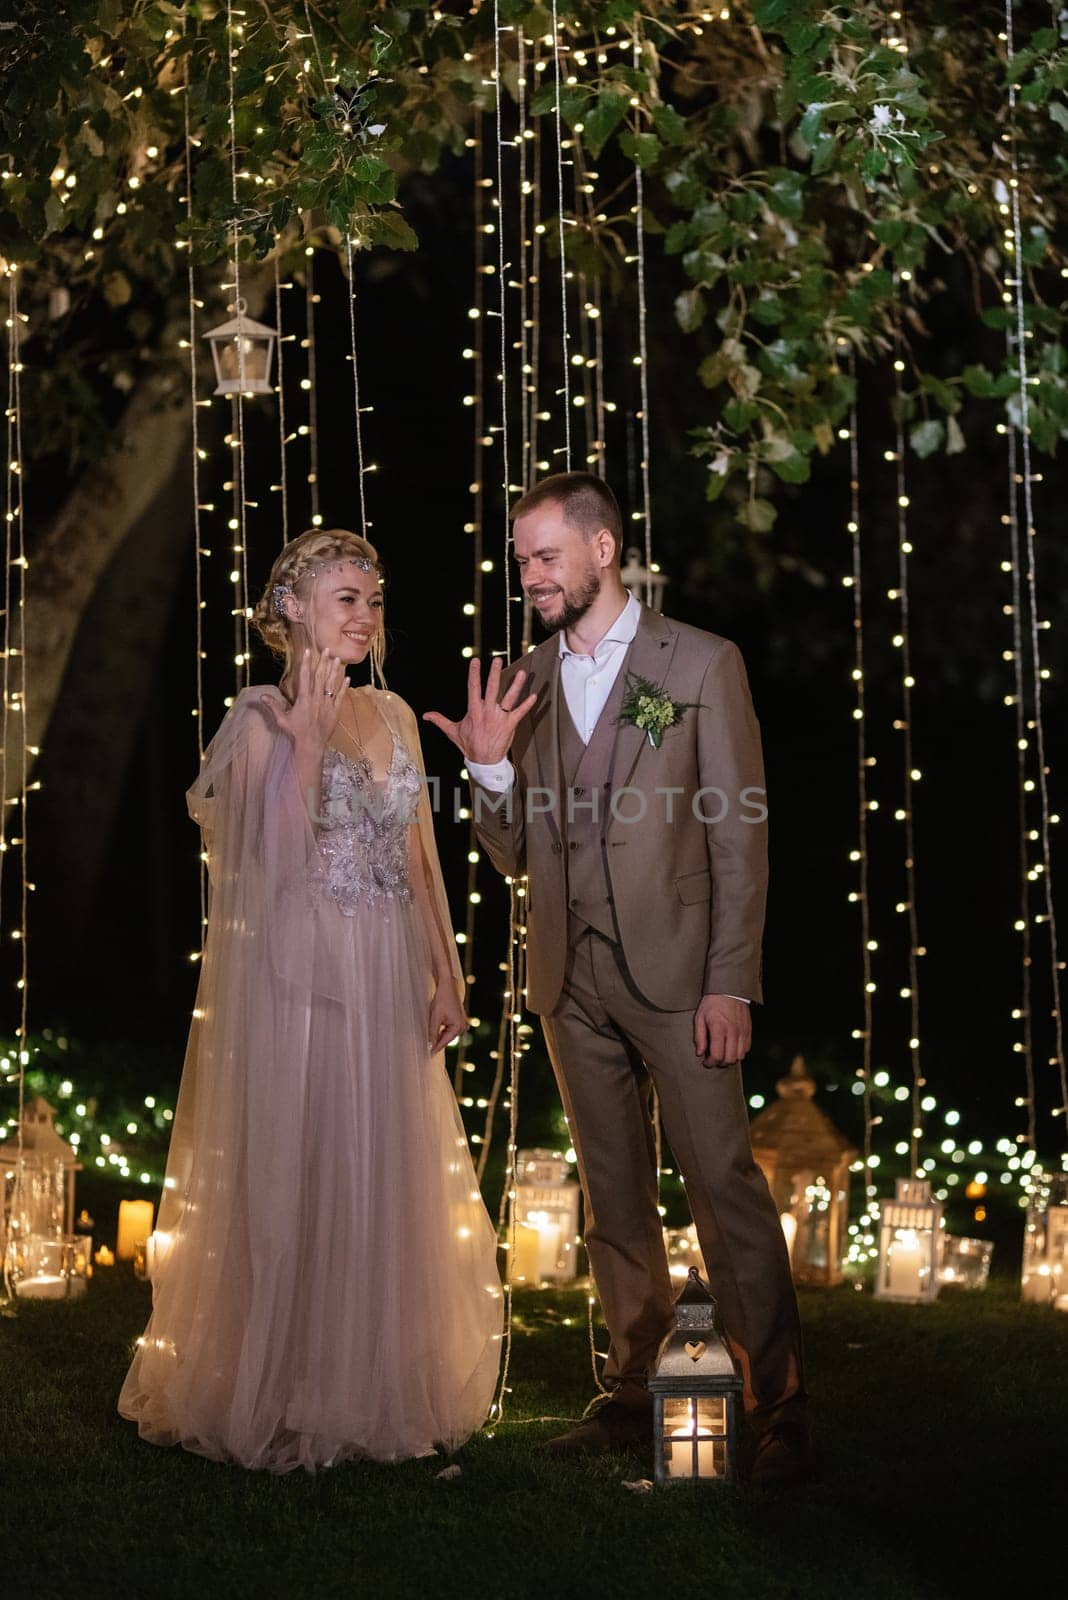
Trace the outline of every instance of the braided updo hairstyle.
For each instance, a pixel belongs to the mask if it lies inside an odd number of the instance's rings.
[[[356,557],[366,558],[378,568],[379,560],[376,548],[360,535],[341,529],[310,529],[286,544],[273,563],[264,590],[253,611],[252,624],[264,643],[275,657],[284,662],[287,675],[294,665],[292,657],[292,625],[277,613],[274,601],[274,585],[289,585],[297,599],[308,600],[317,569],[325,563]],[[385,683],[383,665],[385,650],[384,631],[381,626],[371,642],[370,653],[372,682]]]

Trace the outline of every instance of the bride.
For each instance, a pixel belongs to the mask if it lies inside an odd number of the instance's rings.
[[[332,1465],[353,1457],[395,1462],[458,1446],[482,1423],[497,1379],[502,1312],[495,1234],[481,1199],[441,1052],[464,1029],[463,986],[434,840],[416,719],[404,700],[380,688],[349,688],[344,669],[369,657],[381,679],[383,602],[376,551],[349,532],[313,530],[287,543],[275,562],[253,624],[286,667],[279,686],[257,685],[240,691],[209,746],[187,804],[202,830],[211,887],[207,931],[156,1236],[152,1313],[119,1396],[119,1409],[148,1441],[275,1472]]]

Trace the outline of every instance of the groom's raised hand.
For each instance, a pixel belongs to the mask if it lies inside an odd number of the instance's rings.
[[[527,675],[523,668],[516,672],[503,696],[498,696],[502,664],[500,656],[491,661],[484,695],[482,691],[481,665],[477,658],[470,660],[468,676],[468,701],[466,715],[457,723],[436,712],[424,712],[423,719],[439,727],[460,749],[465,759],[480,764],[491,765],[503,760],[508,754],[517,725],[533,706],[537,697],[533,692],[520,701],[519,695]]]

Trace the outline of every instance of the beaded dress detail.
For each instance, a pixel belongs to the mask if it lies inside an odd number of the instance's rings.
[[[414,819],[423,781],[404,746],[394,739],[389,771],[385,780],[374,780],[367,759],[357,760],[329,746],[325,754],[319,818],[319,855],[323,863],[325,885],[342,913],[352,917],[360,906],[379,906],[395,899],[410,902],[412,895],[408,864],[408,827]]]

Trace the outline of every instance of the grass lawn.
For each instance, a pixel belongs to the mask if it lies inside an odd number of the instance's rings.
[[[492,1438],[481,1434],[460,1453],[461,1477],[437,1482],[440,1460],[386,1467],[352,1464],[315,1475],[254,1474],[143,1444],[113,1408],[132,1344],[147,1315],[149,1290],[125,1271],[98,1272],[81,1304],[23,1304],[16,1317],[0,1319],[0,1449],[4,1595],[141,1597],[348,1596],[694,1596],[815,1600],[991,1596],[1024,1591],[1042,1575],[1060,1591],[1068,1492],[1068,1316],[1019,1304],[1014,1282],[994,1283],[986,1293],[949,1295],[930,1309],[889,1306],[848,1289],[802,1297],[820,1465],[817,1481],[794,1492],[682,1489],[635,1496],[622,1483],[651,1475],[651,1453],[561,1464],[542,1458],[536,1448],[560,1423],[526,1419],[576,1416],[591,1392],[583,1297],[578,1291],[518,1295],[509,1417]]]

